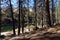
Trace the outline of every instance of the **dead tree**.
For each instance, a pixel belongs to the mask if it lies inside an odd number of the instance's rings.
[[[48,27],[52,26],[51,23],[50,13],[49,6],[49,0],[46,0],[46,19],[47,25]]]
[[[11,12],[12,16],[11,14],[12,19],[13,29],[13,35],[16,35],[15,30],[15,25],[14,21],[13,10],[11,2],[11,0],[9,0],[10,4],[10,8]]]

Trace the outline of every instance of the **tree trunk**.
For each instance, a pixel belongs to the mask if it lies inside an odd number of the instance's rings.
[[[11,14],[12,18],[13,28],[13,35],[16,35],[15,30],[15,26],[13,14],[13,10],[11,2],[11,0],[9,0],[10,2],[10,6],[11,12],[12,16]]]
[[[47,15],[46,13],[46,20],[48,28],[50,26],[52,26],[51,23],[50,13],[49,6],[49,0],[46,0],[46,11]]]
[[[22,1],[21,8],[21,15],[22,19],[21,17],[22,21],[22,33],[24,33],[24,22],[25,24],[24,17],[24,13],[23,2],[25,1]]]
[[[29,0],[27,0],[28,12],[28,26],[30,32],[29,24],[30,26],[29,19]]]
[[[1,34],[1,29],[2,25],[1,24],[1,15],[2,17],[1,12],[1,0],[0,1],[0,36]]]
[[[52,0],[52,25],[56,22],[55,13],[54,14],[55,10],[54,5],[54,0]]]
[[[18,32],[18,36],[20,34],[20,30],[21,24],[20,25],[21,21],[20,23],[21,20],[20,20],[21,8],[21,0],[19,0],[19,19],[18,17],[19,21]]]
[[[22,8],[22,15],[21,13],[22,19],[22,33],[24,33],[24,26],[25,28],[24,23],[25,23],[24,18],[24,10]]]
[[[36,6],[36,0],[34,0],[34,6],[35,18],[35,26],[37,30],[37,17]]]

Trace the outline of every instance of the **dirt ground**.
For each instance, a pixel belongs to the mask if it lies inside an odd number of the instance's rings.
[[[13,35],[9,35],[4,37],[1,37],[0,40],[60,40],[60,25],[56,25],[56,26],[44,29],[42,28],[35,31],[35,30],[28,33],[25,33],[18,36],[17,35],[13,37]]]

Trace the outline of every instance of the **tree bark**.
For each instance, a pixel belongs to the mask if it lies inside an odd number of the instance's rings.
[[[1,34],[1,29],[2,25],[1,24],[1,15],[2,17],[1,12],[1,0],[0,1],[0,36]]]
[[[51,23],[50,13],[49,6],[49,0],[46,0],[46,19],[47,25],[48,27],[52,26]]]
[[[52,0],[52,25],[56,22],[55,13],[54,14],[55,10],[54,5],[54,0]]]
[[[13,14],[13,10],[11,2],[11,0],[9,0],[10,2],[10,7],[12,16],[11,14],[12,18],[13,29],[13,35],[16,35],[15,30],[15,26]]]
[[[21,0],[19,0],[19,19],[18,17],[19,22],[18,31],[18,36],[20,33],[21,22],[20,18],[22,17],[20,17],[21,11]]]
[[[37,17],[36,6],[36,0],[34,0],[34,6],[35,18],[35,26],[37,30]]]
[[[22,1],[21,8],[21,15],[22,19],[21,17],[22,21],[22,33],[24,33],[24,22],[25,24],[24,17],[24,13],[23,2],[25,1]]]

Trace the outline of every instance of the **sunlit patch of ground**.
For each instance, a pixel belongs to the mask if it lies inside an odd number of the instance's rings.
[[[34,26],[32,25],[30,26],[28,28],[28,26],[24,28],[24,32],[28,32],[33,31]],[[3,35],[13,34],[13,33],[12,29],[11,31],[3,32],[0,34]],[[22,28],[19,29],[21,30],[20,33],[22,33]],[[17,35],[17,33],[18,29],[15,29]]]
[[[33,30],[34,26],[32,25],[29,28],[32,29],[32,31],[30,30],[30,31],[26,31],[29,30],[28,28],[28,26],[25,28],[25,31],[30,32],[28,34],[20,35],[20,36],[12,37],[12,38],[9,37],[9,39],[7,37],[5,39],[8,39],[8,40],[22,40],[22,39],[26,39],[26,40],[60,40],[60,25],[57,25],[58,26],[52,27],[52,28],[48,28],[48,29],[41,30],[39,29],[35,31]],[[8,31],[10,34],[12,31]],[[4,33],[7,35],[7,32]],[[17,29],[16,29],[16,32],[17,32]],[[4,32],[2,33],[3,34]],[[33,33],[33,32],[35,32]],[[31,32],[30,31],[31,31]]]

